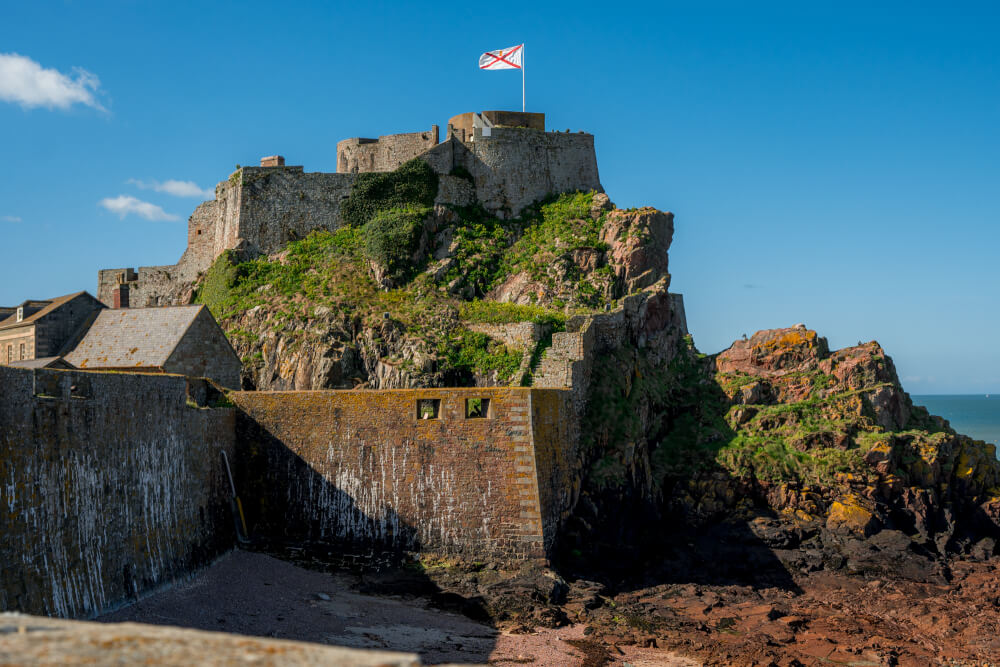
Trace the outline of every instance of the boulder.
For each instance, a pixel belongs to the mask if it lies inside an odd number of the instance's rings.
[[[882,524],[876,513],[863,505],[859,497],[853,494],[849,494],[840,497],[831,504],[827,519],[827,529],[834,532],[855,534],[864,537],[869,537],[881,530]]]

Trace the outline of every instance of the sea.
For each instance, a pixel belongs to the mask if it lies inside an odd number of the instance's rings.
[[[926,407],[931,414],[938,415],[947,419],[956,431],[987,442],[1000,445],[1000,394],[980,395],[911,395],[914,404]]]

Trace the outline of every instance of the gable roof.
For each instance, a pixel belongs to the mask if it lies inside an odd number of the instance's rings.
[[[78,369],[162,368],[204,306],[199,305],[102,310],[79,343],[64,359]]]
[[[14,367],[33,369],[44,368],[53,368],[72,369],[71,365],[65,361],[62,357],[55,356],[53,357],[48,357],[25,360],[11,361],[8,365]]]
[[[15,312],[4,319],[0,320],[0,330],[28,325],[35,322],[77,297],[88,293],[86,291],[79,292],[50,299],[42,300],[28,300],[12,308]],[[18,306],[33,307],[41,307],[41,309],[18,322],[16,318],[16,310]]]

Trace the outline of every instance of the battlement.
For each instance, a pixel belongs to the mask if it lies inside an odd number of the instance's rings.
[[[439,125],[432,125],[429,132],[406,133],[381,136],[377,139],[363,138],[350,138],[337,143],[337,173],[379,172],[392,171],[404,162],[419,156],[439,143]]]

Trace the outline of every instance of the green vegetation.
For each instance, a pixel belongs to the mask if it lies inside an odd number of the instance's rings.
[[[427,163],[417,157],[402,165],[393,172],[363,173],[357,176],[349,196],[341,206],[341,216],[347,225],[359,228],[375,217],[377,213],[391,209],[404,209],[410,207],[431,207],[437,194],[438,186],[438,176]]]
[[[565,312],[537,305],[521,305],[501,302],[476,300],[462,303],[460,310],[460,315],[463,320],[470,323],[502,324],[528,321],[543,325],[551,325],[557,331],[564,330],[567,317]]]
[[[458,329],[438,345],[439,363],[439,370],[444,372],[446,378],[454,379],[458,385],[468,384],[474,373],[484,374],[493,371],[497,371],[498,380],[502,383],[509,383],[518,371],[523,355],[521,351],[511,350],[483,334],[465,329]]]
[[[454,263],[441,282],[449,284],[458,279],[471,288],[475,296],[482,296],[511,276],[524,273],[532,280],[554,290],[562,286],[571,286],[571,292],[566,295],[577,307],[596,308],[604,304],[608,286],[614,282],[614,274],[608,266],[597,267],[586,275],[574,262],[566,260],[566,255],[574,251],[591,252],[598,258],[609,247],[598,238],[605,217],[594,220],[590,214],[594,192],[575,192],[549,198],[524,211],[519,219],[501,220],[492,216],[480,207],[454,208],[460,219],[454,230]]]
[[[460,165],[455,167],[451,170],[450,175],[467,180],[474,185],[474,179],[472,175],[466,167]]]
[[[472,286],[474,295],[482,296],[497,283],[498,274],[502,257],[516,237],[520,221],[503,221],[488,214],[482,207],[454,208],[459,217],[459,221],[454,230],[454,264],[445,276],[443,282],[450,283],[459,278],[467,285]]]
[[[423,161],[415,160],[388,174],[361,174],[342,210],[351,223],[332,233],[319,230],[288,244],[280,254],[246,260],[230,250],[222,254],[205,273],[197,289],[194,301],[206,304],[225,329],[249,368],[261,366],[264,329],[281,335],[286,353],[329,335],[328,328],[339,329],[338,337],[354,336],[358,326],[380,330],[389,322],[438,363],[411,372],[433,374],[422,380],[434,384],[472,384],[474,377],[493,373],[500,383],[532,380],[518,375],[524,356],[529,354],[530,368],[535,369],[551,343],[551,331],[564,331],[568,316],[604,302],[597,287],[584,280],[566,282],[566,272],[578,271],[574,263],[556,259],[578,248],[603,249],[598,237],[601,222],[589,217],[593,193],[569,193],[540,203],[517,220],[499,220],[479,208],[455,209],[453,265],[445,276],[420,271],[422,262],[414,260],[425,236],[425,224],[437,189],[437,177]],[[529,272],[533,278],[553,287],[570,305],[554,298],[549,305],[519,305],[483,300],[463,300],[469,289],[452,290],[450,283],[459,277],[479,298],[513,272]],[[545,326],[549,333],[531,350],[511,350],[481,334],[468,331],[463,324],[502,324],[527,321]],[[374,279],[370,261],[384,267],[392,289],[387,289]],[[572,267],[551,278],[548,271],[559,262]],[[316,329],[311,323],[322,314],[330,323]],[[247,312],[260,312],[261,323],[244,318]],[[378,337],[370,343],[381,349],[384,343]],[[395,359],[410,371],[412,362]]]
[[[389,277],[395,282],[402,282],[409,278],[416,269],[413,259],[424,231],[423,221],[430,212],[430,208],[409,206],[404,208],[395,208],[378,211],[363,227],[364,250],[368,258],[385,268]]]
[[[590,401],[583,428],[583,445],[599,455],[590,466],[591,481],[599,488],[617,487],[627,482],[627,465],[636,447],[648,442],[654,482],[659,487],[672,480],[686,480],[700,472],[724,471],[731,478],[778,482],[797,481],[806,484],[831,484],[840,475],[850,475],[861,481],[870,480],[873,472],[862,458],[870,448],[887,437],[871,417],[865,395],[887,385],[882,383],[827,395],[835,380],[819,371],[785,376],[785,381],[811,388],[805,400],[769,405],[731,405],[727,395],[761,378],[740,374],[720,374],[711,382],[711,363],[682,341],[672,362],[665,368],[652,363],[644,351],[619,351],[595,360]]]

